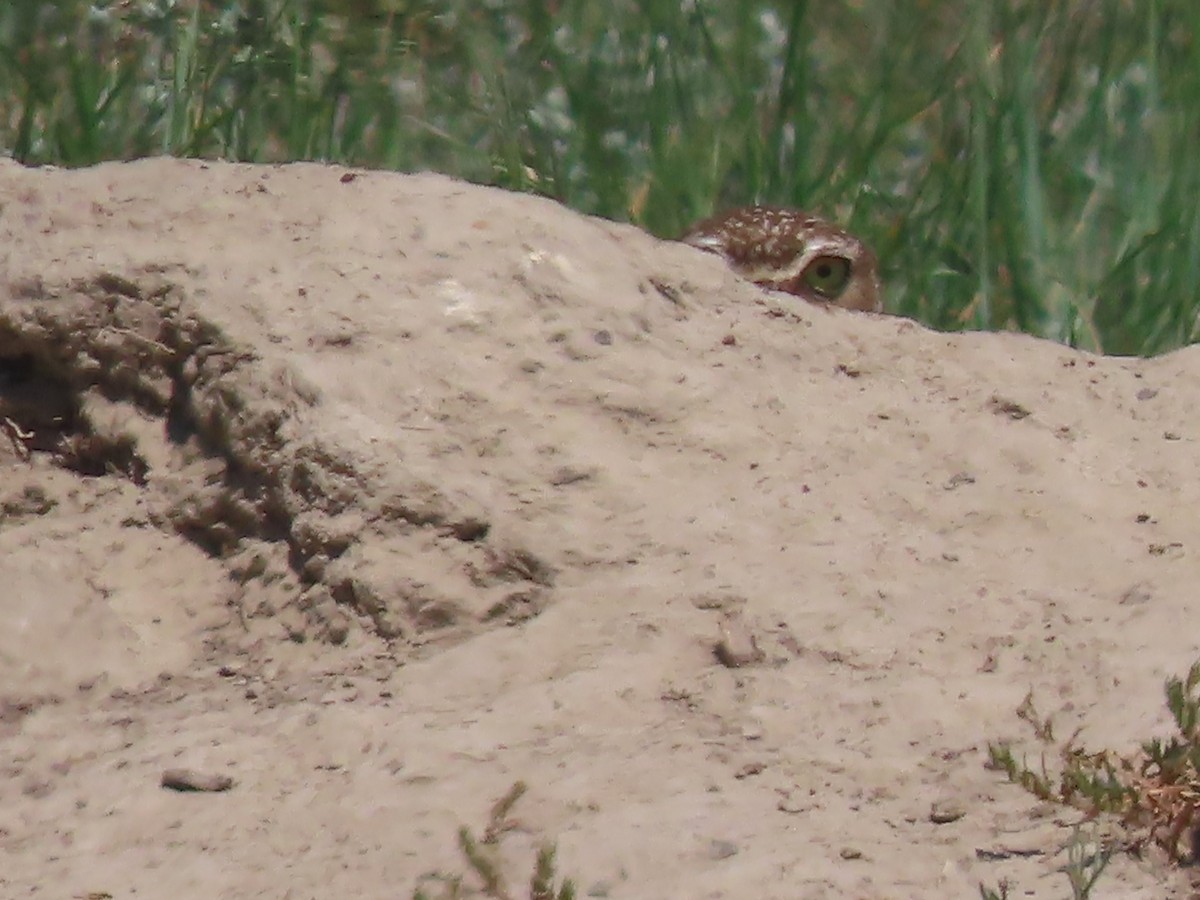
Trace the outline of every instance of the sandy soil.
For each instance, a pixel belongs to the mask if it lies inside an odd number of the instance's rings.
[[[500,848],[521,897],[536,845],[551,839],[583,896],[621,898],[967,898],[1008,878],[1014,897],[1069,897],[1061,869],[1076,813],[1038,803],[985,765],[989,740],[1038,751],[1016,711],[1028,690],[1062,734],[1125,751],[1167,728],[1161,684],[1200,656],[1193,602],[1200,571],[1197,348],[1151,361],[1100,359],[1016,335],[940,335],[899,319],[810,308],[738,281],[715,257],[533,199],[448,180],[303,165],[276,168],[152,160],[72,172],[0,167],[0,897],[407,898],[427,874],[462,872],[455,829],[485,822],[490,805],[518,778],[530,785]],[[1117,856],[1093,897],[1188,897],[1188,879],[1154,856]],[[183,768],[234,779],[229,791],[184,793],[162,788],[163,770]],[[713,652],[724,632],[741,636],[741,667]]]

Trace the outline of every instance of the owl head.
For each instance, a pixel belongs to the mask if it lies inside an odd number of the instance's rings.
[[[862,241],[838,227],[800,211],[774,207],[752,206],[732,210],[697,223],[681,238],[684,242],[722,256],[737,274],[763,287],[792,294],[814,303],[832,305],[848,309],[878,312],[883,307],[875,253]]]

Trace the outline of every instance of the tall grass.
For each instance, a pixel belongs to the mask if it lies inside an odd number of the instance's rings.
[[[874,243],[884,262],[890,309],[942,328],[1017,328],[1069,344],[1122,354],[1153,354],[1196,340],[1200,295],[1200,168],[1191,156],[1200,142],[1200,5],[1183,0],[983,0],[970,4],[877,0],[837,3],[693,0],[410,0],[10,0],[0,5],[0,147],[21,161],[73,165],[159,153],[251,160],[322,159],[403,170],[430,169],[554,197],[583,211],[634,222],[667,237],[716,207],[755,201],[803,206],[836,218]]]

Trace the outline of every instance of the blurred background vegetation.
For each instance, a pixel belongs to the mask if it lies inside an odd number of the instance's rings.
[[[29,164],[78,165],[157,154],[263,161],[314,159],[401,170],[431,170],[553,197],[581,211],[635,223],[665,238],[716,208],[753,201],[797,206],[830,216],[870,240],[884,263],[889,309],[942,328],[1016,329],[1109,354],[1154,354],[1197,340],[1200,297],[1200,114],[1200,5],[1193,0],[845,0],[835,3],[699,0],[439,0],[5,0],[0,5],[0,151]]]

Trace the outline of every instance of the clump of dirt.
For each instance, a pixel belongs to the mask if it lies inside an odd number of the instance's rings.
[[[298,439],[297,412],[320,405],[320,391],[286,376],[272,379],[262,358],[207,321],[168,272],[151,270],[130,274],[107,272],[59,286],[40,279],[13,285],[10,302],[0,305],[0,419],[12,453],[21,463],[44,459],[83,478],[122,478],[144,491],[151,524],[178,533],[224,564],[235,583],[272,583],[282,595],[278,603],[260,603],[242,613],[251,617],[291,609],[286,631],[295,640],[345,641],[355,620],[386,641],[423,642],[433,635],[452,638],[535,615],[546,605],[553,583],[553,569],[526,549],[493,545],[490,523],[476,512],[460,510],[430,485],[417,485],[414,494],[379,497],[375,478],[320,441]],[[431,537],[464,545],[454,590],[440,589],[405,562],[419,558],[395,544],[427,543]],[[46,511],[54,504],[31,488],[0,506],[5,519]],[[370,545],[392,544],[386,568]]]

